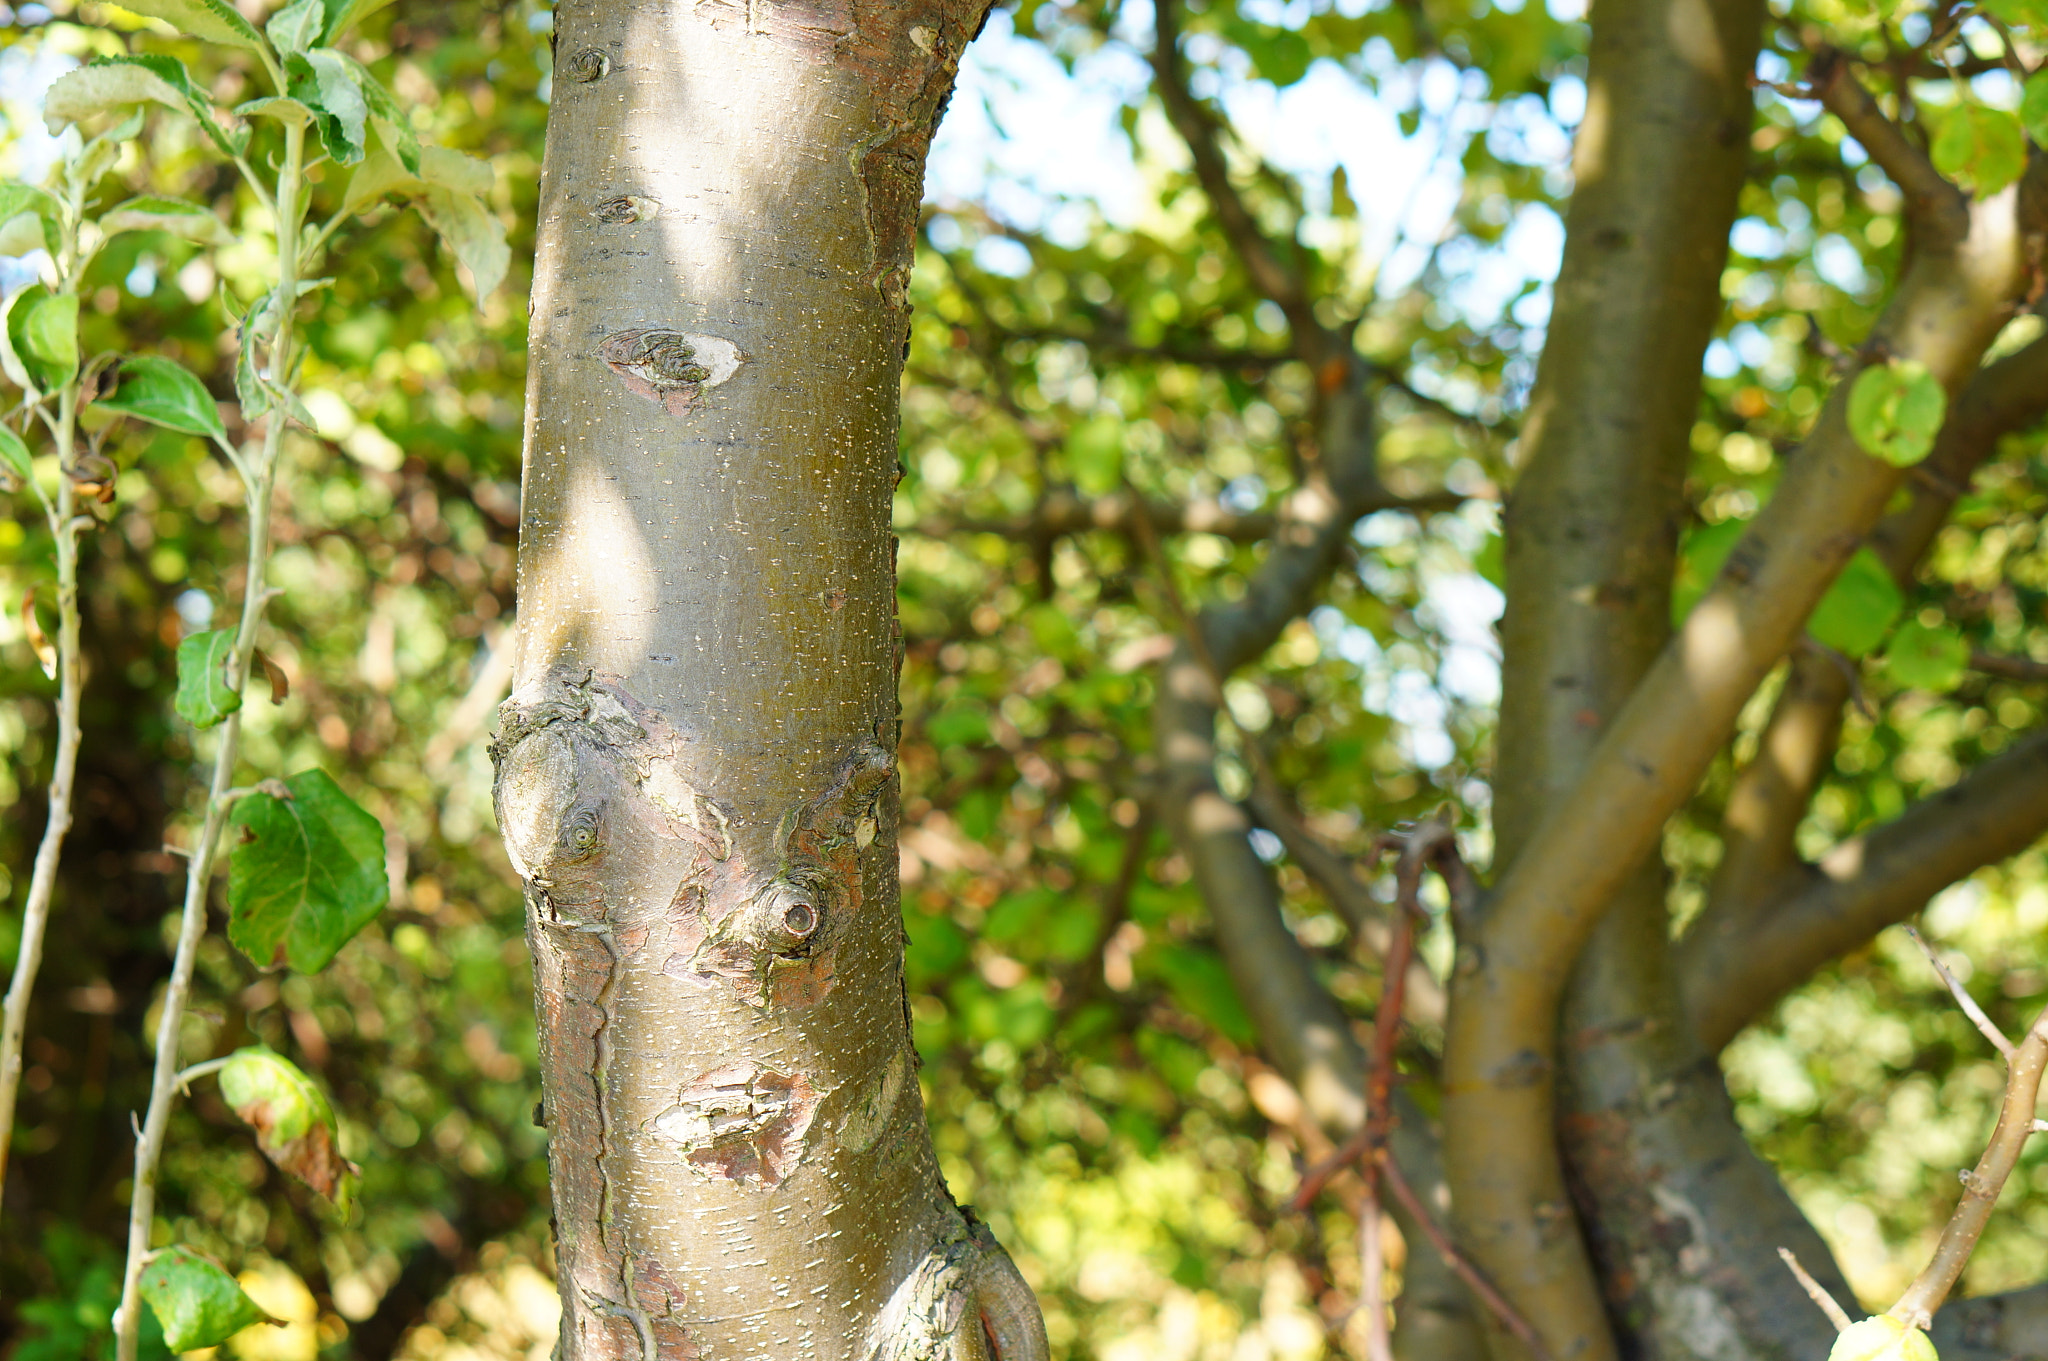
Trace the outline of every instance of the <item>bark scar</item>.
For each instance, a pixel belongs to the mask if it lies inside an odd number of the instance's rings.
[[[681,1088],[676,1104],[652,1119],[652,1132],[681,1146],[686,1162],[701,1172],[744,1184],[772,1187],[787,1179],[803,1160],[806,1137],[822,1095],[805,1076],[785,1074],[746,1062],[714,1069]]]

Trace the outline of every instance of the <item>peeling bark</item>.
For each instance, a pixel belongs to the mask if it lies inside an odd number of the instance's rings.
[[[999,1245],[944,1189],[928,1139],[906,1017],[897,893],[893,577],[888,531],[908,269],[925,153],[982,0],[794,4],[572,0],[555,11],[561,64],[544,167],[533,315],[520,567],[519,667],[494,748],[500,828],[527,889],[567,1360],[774,1357],[1038,1360],[1046,1350],[1035,1302]]]

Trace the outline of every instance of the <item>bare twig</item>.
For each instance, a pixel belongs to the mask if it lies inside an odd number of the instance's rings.
[[[2048,680],[2048,663],[2029,658],[1978,651],[1972,651],[1970,659],[1970,668],[1979,672],[2021,682],[2037,682]]]
[[[1932,947],[1916,929],[1909,925],[1904,928],[1907,934],[1920,949],[1965,1014],[1977,1028],[2010,1063],[2014,1053],[2014,1047],[1977,1003]]]
[[[1940,1238],[1931,1260],[1888,1313],[1891,1317],[1924,1330],[1961,1275],[2027,1139],[2036,1131],[2036,1109],[2044,1068],[2048,1066],[2048,1010],[2044,1008],[2008,1061],[2008,1079],[1999,1117],[1985,1151],[1973,1169],[1963,1175],[1964,1193]]]
[[[1825,47],[1815,56],[1806,73],[1814,96],[1835,116],[1906,196],[1908,213],[1922,229],[1937,232],[1944,247],[1962,239],[1969,229],[1968,197],[1939,174],[1926,152],[1888,118],[1868,90],[1856,79],[1843,52]]]
[[[1458,1249],[1402,1174],[1396,1161],[1388,1158],[1381,1170],[1394,1197],[1416,1222],[1437,1252],[1480,1301],[1528,1349],[1535,1361],[1551,1361],[1550,1355],[1536,1332],[1512,1305]]]
[[[1848,1329],[1854,1321],[1842,1307],[1803,1266],[1790,1250],[1781,1246],[1776,1250],[1789,1270],[1807,1294],[1827,1316],[1839,1332]]]

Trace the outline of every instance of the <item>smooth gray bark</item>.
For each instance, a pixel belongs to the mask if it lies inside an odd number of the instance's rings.
[[[564,1317],[563,1358],[1041,1358],[1045,1343],[1034,1300],[992,1236],[945,1193],[928,1138],[907,1022],[897,901],[893,572],[889,530],[910,260],[925,153],[984,0],[933,0],[893,5],[575,1],[556,8],[557,71],[542,184],[531,336],[515,687],[495,747],[501,828],[528,890]]]

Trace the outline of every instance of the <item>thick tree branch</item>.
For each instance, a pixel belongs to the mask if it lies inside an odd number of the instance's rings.
[[[2048,733],[2037,733],[1973,769],[1946,790],[1911,807],[1893,821],[1835,847],[1815,866],[1802,870],[1798,888],[1758,915],[1747,931],[1688,937],[1680,953],[1680,982],[1689,1016],[1704,1045],[1716,1050],[1822,964],[1918,911],[1934,893],[1981,867],[2015,855],[2048,831]]]
[[[1599,1340],[1583,1337],[1577,1296],[1591,1289],[1576,1240],[1531,1208],[1567,1213],[1567,1192],[1555,1149],[1543,1140],[1502,1141],[1495,1132],[1552,1127],[1557,1006],[1573,964],[1612,896],[1655,849],[1667,818],[1689,798],[1755,688],[1804,628],[1805,619],[1901,483],[1902,473],[1863,454],[1848,430],[1844,383],[1719,578],[1656,661],[1563,797],[1499,880],[1491,911],[1474,939],[1462,941],[1446,1047],[1446,1158],[1475,1258],[1561,1354],[1601,1355]],[[1966,236],[1949,250],[1925,244],[1910,266],[1870,345],[1922,363],[1950,390],[1961,388],[2027,283],[2014,197],[2010,192],[1976,206]],[[1544,1302],[1568,1287],[1575,1297],[1560,1312]]]
[[[1704,909],[1689,931],[1681,953],[1725,954],[1749,935],[1756,920],[1797,887],[1802,870],[1795,849],[1795,832],[1832,758],[1852,677],[1835,659],[1805,648],[1794,655],[1784,688],[1761,735],[1757,755],[1738,775],[1723,818],[1723,854]],[[1959,491],[1996,450],[2000,438],[2048,417],[2048,339],[2041,339],[1977,372],[1954,403],[1920,476],[1909,482],[1909,503],[1881,520],[1868,541],[1900,586],[1910,588],[1918,563],[1947,519]],[[2003,659],[1984,658],[1990,671]]]
[[[1855,78],[1846,55],[1834,48],[1823,48],[1808,67],[1808,80],[1814,96],[1836,117],[1905,195],[1907,216],[1930,237],[1925,244],[1938,250],[1961,240],[1971,229],[1969,197],[1939,174],[1926,152],[1885,115],[1870,92]]]
[[[1298,347],[1331,339],[1314,316],[1306,281],[1297,264],[1284,258],[1260,227],[1230,178],[1217,120],[1190,91],[1184,56],[1180,53],[1176,0],[1160,0],[1155,6],[1155,47],[1150,59],[1167,117],[1190,149],[1197,178],[1217,215],[1218,223],[1238,254],[1255,287],[1287,315]]]

